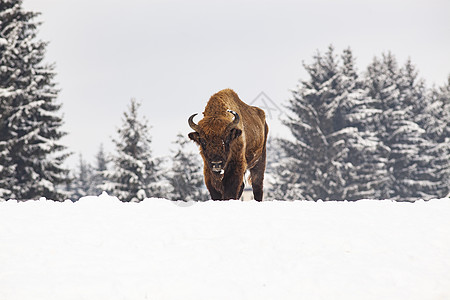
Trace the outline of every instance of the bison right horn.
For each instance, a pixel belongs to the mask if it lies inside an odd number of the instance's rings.
[[[239,124],[240,118],[239,114],[234,111],[233,111],[229,109],[226,111],[229,112],[234,115],[234,120],[228,125],[228,129],[234,128],[235,127]]]
[[[198,114],[196,113],[192,115],[191,115],[188,120],[189,125],[194,131],[199,132],[199,127],[193,120],[193,118]]]

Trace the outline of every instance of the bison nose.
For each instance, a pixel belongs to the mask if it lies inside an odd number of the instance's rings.
[[[223,173],[223,162],[221,161],[212,161],[211,163],[212,171],[216,173]]]

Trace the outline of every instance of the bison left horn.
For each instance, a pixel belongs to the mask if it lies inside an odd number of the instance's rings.
[[[229,112],[234,115],[234,120],[228,125],[228,129],[234,128],[239,124],[240,118],[239,114],[234,111],[233,111],[229,109],[226,111]]]
[[[198,114],[196,113],[192,115],[191,115],[188,120],[189,125],[194,131],[199,132],[199,127],[193,120],[193,118]]]

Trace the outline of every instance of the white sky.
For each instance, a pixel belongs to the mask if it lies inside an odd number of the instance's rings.
[[[69,134],[63,141],[74,153],[81,153],[90,162],[103,142],[107,151],[114,151],[111,141],[132,96],[142,103],[141,114],[146,116],[151,126],[152,146],[155,156],[167,155],[177,134],[191,132],[186,120],[192,113],[201,112],[210,96],[222,88],[233,88],[244,102],[251,102],[262,90],[277,105],[282,106],[290,96],[289,90],[295,87],[299,79],[306,79],[306,74],[302,67],[302,61],[309,62],[317,49],[324,51],[332,43],[339,54],[349,45],[353,50],[359,70],[364,70],[373,57],[390,49],[402,64],[410,56],[427,83],[442,85],[450,72],[450,0],[416,0],[410,1],[390,0],[364,1],[360,0],[232,1],[94,0],[24,0],[25,9],[42,12],[39,20],[44,22],[39,31],[39,38],[49,42],[46,58],[48,62],[55,62],[65,122],[65,129]],[[284,130],[275,116],[268,120],[272,135],[280,135]],[[67,161],[72,165],[77,164],[77,154]]]

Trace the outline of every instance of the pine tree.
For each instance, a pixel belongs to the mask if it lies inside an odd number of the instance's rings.
[[[157,161],[153,159],[150,147],[151,141],[149,134],[149,127],[146,120],[140,120],[138,115],[139,103],[132,99],[128,111],[124,115],[122,127],[118,129],[118,139],[113,140],[116,147],[116,154],[112,156],[113,170],[106,173],[108,179],[104,186],[106,190],[116,196],[122,201],[126,202],[135,201],[141,201],[147,197],[155,196],[158,197],[161,193],[158,183],[159,178],[158,165]]]
[[[285,139],[279,138],[269,138],[267,142],[267,158],[266,173],[265,177],[269,184],[265,185],[265,189],[268,189],[268,194],[266,198],[278,200],[285,200],[306,199],[304,192],[301,186],[298,182],[299,181],[298,170],[298,159],[291,157],[289,157],[284,148],[287,142]]]
[[[418,78],[418,73],[415,67],[409,58],[406,64],[400,69],[400,80],[399,85],[401,98],[400,100],[408,106],[410,114],[410,118],[420,129],[414,137],[412,141],[417,148],[417,155],[410,157],[410,163],[412,166],[409,181],[411,185],[409,189],[409,193],[410,197],[426,199],[437,197],[441,180],[441,175],[442,157],[439,151],[438,142],[432,139],[427,133],[428,123],[433,121],[433,115],[428,109],[432,104],[432,100],[427,92],[424,80]]]
[[[47,43],[37,40],[36,35],[37,27],[41,24],[34,20],[39,14],[32,12],[27,12],[22,9],[22,0],[0,1],[0,197],[25,200],[43,196],[50,199],[63,200],[63,195],[55,188],[66,180],[68,172],[62,165],[67,156],[66,147],[58,142],[66,134],[60,130],[63,122],[59,112],[61,105],[56,102],[58,94],[54,81],[55,73],[53,65],[47,65],[43,63]]]
[[[352,51],[350,48],[343,50],[342,59],[342,66],[340,69],[341,78],[340,82],[341,86],[341,93],[338,97],[341,104],[341,108],[338,117],[342,121],[342,126],[347,131],[346,142],[347,154],[344,158],[345,172],[345,199],[349,200],[370,199],[377,199],[381,198],[380,190],[386,175],[383,158],[385,150],[377,136],[376,117],[380,112],[376,107],[376,100],[372,99],[363,87],[363,82],[358,76]]]
[[[108,168],[108,160],[104,151],[103,145],[100,145],[99,151],[97,153],[95,159],[97,160],[93,169],[93,174],[92,178],[93,184],[93,192],[96,196],[103,192],[103,186],[105,185],[106,181],[107,180],[106,175]]]
[[[72,194],[72,198],[76,201],[85,196],[92,195],[95,187],[93,183],[93,169],[91,165],[84,160],[80,153],[79,159],[79,163],[77,167],[77,170],[71,184]]]
[[[346,191],[346,169],[345,158],[348,153],[346,141],[355,131],[346,129],[342,116],[344,108],[342,104],[341,76],[333,47],[331,45],[323,57],[318,51],[314,58],[314,62],[310,65],[303,65],[310,76],[310,80],[301,82],[297,90],[293,91],[293,97],[289,102],[289,109],[291,113],[285,123],[291,131],[294,141],[284,139],[280,140],[281,146],[285,152],[285,161],[281,167],[279,173],[280,185],[273,195],[280,197],[280,193],[289,192],[284,198],[305,198],[309,200],[340,200],[345,199]]]
[[[439,183],[436,189],[436,197],[444,197],[450,194],[450,75],[446,84],[439,88],[433,88],[429,94],[430,104],[424,109],[429,118],[426,123],[425,128],[428,139],[434,141],[435,146],[432,150],[434,159],[432,163],[436,168],[436,172],[434,175],[439,179]]]
[[[425,87],[423,81],[417,80],[417,72],[409,60],[403,68],[399,69],[396,59],[392,53],[384,54],[381,61],[376,58],[368,69],[366,83],[370,95],[377,100],[381,112],[378,117],[378,136],[387,150],[386,163],[387,180],[383,192],[383,198],[388,198],[400,201],[414,201],[420,198],[429,198],[436,188],[437,183],[432,174],[434,170],[430,163],[434,146],[426,138],[426,133],[423,127],[425,118],[423,110],[427,105],[427,99],[425,95]]]
[[[266,146],[267,156],[266,166],[265,173],[265,184],[264,186],[266,194],[266,199],[279,200],[284,200],[287,190],[286,180],[281,177],[280,166],[283,165],[284,156],[285,154],[281,147],[281,143],[278,138],[273,137],[269,135]]]
[[[374,107],[379,111],[375,116],[374,126],[377,128],[377,132],[376,136],[385,150],[382,156],[383,166],[385,177],[383,182],[379,187],[379,194],[381,199],[388,199],[394,196],[393,187],[394,183],[394,179],[388,165],[389,157],[391,150],[385,142],[389,135],[387,135],[387,122],[389,119],[388,112],[390,112],[389,103],[390,99],[397,97],[399,96],[397,94],[393,95],[394,92],[398,93],[396,82],[396,70],[397,68],[396,61],[392,61],[391,66],[392,71],[387,70],[386,64],[377,57],[374,57],[373,61],[367,68],[364,80],[364,85],[367,90],[369,98],[374,99]],[[392,57],[392,54],[388,53],[388,57]]]
[[[206,190],[203,180],[202,166],[197,154],[185,150],[189,143],[189,140],[179,133],[175,142],[177,146],[177,150],[174,153],[172,160],[172,167],[167,178],[171,187],[169,194],[169,198],[173,200],[196,201],[202,201],[207,200],[209,196]]]

